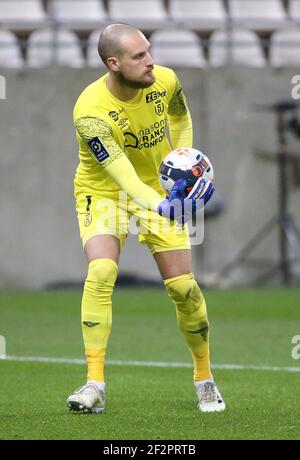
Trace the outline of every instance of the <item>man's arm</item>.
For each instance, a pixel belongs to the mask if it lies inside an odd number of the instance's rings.
[[[175,87],[174,92],[169,104],[168,114],[169,126],[170,135],[173,149],[181,147],[192,147],[193,143],[193,136],[192,121],[189,110],[187,105],[185,96],[182,89],[181,84],[177,76],[175,74]]]
[[[81,117],[75,121],[75,127],[82,140],[88,145],[92,155],[99,164],[99,167],[103,167],[109,176],[116,182],[120,189],[126,191],[131,198],[139,203],[146,208],[157,212],[160,203],[163,199],[156,191],[142,182],[136,173],[135,169],[113,137],[112,129],[109,124],[100,118],[92,117]]]

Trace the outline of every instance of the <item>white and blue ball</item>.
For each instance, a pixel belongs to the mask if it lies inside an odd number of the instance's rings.
[[[159,172],[159,181],[162,188],[168,196],[177,178],[178,179],[185,179],[187,183],[186,192],[186,197],[200,177],[206,180],[214,181],[214,173],[212,165],[207,156],[202,152],[193,148],[179,148],[169,153],[161,164]]]

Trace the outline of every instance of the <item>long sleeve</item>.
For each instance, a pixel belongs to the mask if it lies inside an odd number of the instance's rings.
[[[127,192],[130,197],[144,207],[153,211],[157,211],[159,203],[164,199],[153,189],[140,180],[133,166],[115,140],[113,136],[112,130],[108,123],[99,118],[91,117],[83,117],[76,120],[75,125],[78,133],[90,148],[91,153],[99,164],[99,168],[103,167],[107,173],[120,188],[122,190]]]
[[[192,120],[180,82],[177,76],[175,74],[175,90],[169,105],[168,115],[170,136],[171,137],[172,147],[175,149],[181,147],[192,147],[193,143],[193,133]]]

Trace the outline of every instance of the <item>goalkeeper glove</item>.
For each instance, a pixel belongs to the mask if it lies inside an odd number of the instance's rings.
[[[168,198],[161,202],[158,207],[158,213],[163,216],[171,220],[175,220],[183,225],[189,221],[195,214],[197,209],[205,205],[211,197],[214,191],[214,187],[211,181],[206,181],[202,178],[199,178],[189,193],[186,192],[187,182],[183,179],[178,179],[175,183]]]

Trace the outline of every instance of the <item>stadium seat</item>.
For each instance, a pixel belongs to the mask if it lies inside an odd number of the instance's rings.
[[[162,0],[147,0],[146,2],[138,0],[110,0],[108,4],[108,11],[112,21],[121,22],[128,22],[140,28],[147,29],[152,29],[157,27],[163,21],[167,20],[167,14]]]
[[[247,27],[256,30],[272,30],[287,23],[287,17],[281,0],[229,0],[229,13],[231,18],[236,21],[236,25]]]
[[[0,66],[7,68],[19,68],[23,67],[24,63],[21,53],[17,38],[13,32],[5,30],[0,30]]]
[[[288,13],[289,17],[294,20],[300,20],[300,1],[298,0],[289,0]]]
[[[101,68],[105,67],[98,53],[98,43],[101,30],[94,30],[90,35],[87,41],[87,65],[90,67]]]
[[[40,0],[0,0],[0,23],[4,23],[8,27],[15,29],[30,29],[44,25],[46,19],[46,15],[43,9],[42,4]]]
[[[188,27],[197,28],[198,30],[203,29],[213,29],[222,27],[227,16],[222,0],[180,0],[170,0],[169,5],[169,13],[171,19],[177,22],[183,22]]]
[[[192,67],[201,68],[206,67],[206,60],[205,60],[200,40],[194,32],[186,30],[166,30],[162,31],[157,31],[152,34],[150,38],[151,46],[151,53],[155,63],[163,65]]]
[[[66,30],[61,30],[55,31],[51,29],[44,29],[33,32],[28,39],[27,64],[31,67],[44,67],[52,64],[71,67],[84,67],[84,62],[80,42],[77,36],[73,32]]]
[[[279,67],[300,66],[300,29],[293,29],[279,30],[274,32],[271,38],[270,49],[270,62],[271,66],[275,67]]]
[[[266,61],[263,54],[259,39],[255,33],[255,32],[249,30],[235,29],[228,36],[228,31],[224,30],[215,31],[211,36],[210,41],[209,63],[213,67],[218,67],[226,65],[239,65],[253,67],[262,67],[266,65]]]
[[[72,28],[75,29],[94,27],[107,20],[107,15],[101,0],[85,0],[84,2],[77,0],[51,0],[48,7],[48,13],[50,17],[59,23]]]

